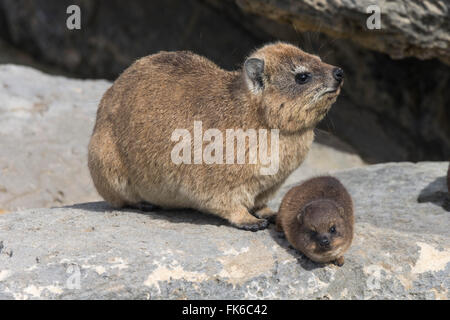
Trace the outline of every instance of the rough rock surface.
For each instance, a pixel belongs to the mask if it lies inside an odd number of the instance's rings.
[[[69,80],[63,77],[49,76],[30,68],[11,65],[0,65],[0,210],[10,210],[21,208],[44,207],[99,200],[90,178],[87,167],[87,144],[93,128],[98,102],[102,94],[110,86],[109,82],[98,80],[93,81]]]
[[[81,204],[70,207],[49,209],[33,209],[0,216],[0,298],[7,299],[90,299],[94,298],[181,299],[234,299],[239,298],[254,299],[349,299],[353,298],[374,299],[450,299],[450,244],[449,213],[436,202],[417,202],[418,197],[446,191],[445,176],[448,163],[406,163],[375,165],[335,173],[348,188],[354,199],[356,219],[356,232],[353,244],[346,256],[346,263],[340,268],[333,265],[320,265],[312,262],[291,248],[273,229],[253,232],[238,230],[214,217],[194,212],[160,212],[114,211],[101,202]],[[289,186],[285,186],[273,204],[275,208]]]
[[[0,65],[0,212],[26,208],[47,207],[100,200],[92,184],[87,167],[87,147],[94,123],[98,103],[105,90],[112,84],[102,80],[75,80],[47,75],[30,68],[11,65]],[[299,174],[304,176],[333,170],[359,166],[364,164],[351,148],[331,135],[319,131],[316,136],[319,143],[315,143]]]
[[[332,38],[347,38],[364,47],[384,52],[395,58],[415,57],[423,59],[438,58],[450,65],[450,2],[439,0],[411,0],[407,1],[361,0],[265,0],[227,0],[237,5],[244,12],[265,17],[278,22],[291,25],[300,32],[319,30]],[[381,11],[381,30],[371,30],[367,28],[366,21],[373,11],[367,12],[367,8],[373,5],[378,5]],[[217,5],[221,1],[209,0]]]

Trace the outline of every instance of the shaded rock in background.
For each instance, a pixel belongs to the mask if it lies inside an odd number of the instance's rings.
[[[60,66],[78,76],[105,78],[113,79],[136,59],[161,50],[191,50],[208,57],[225,67],[232,68],[236,67],[256,44],[253,36],[211,8],[195,0],[181,1],[177,0],[157,1],[136,0],[125,3],[119,0],[8,0],[0,0],[0,17],[5,26],[3,37],[16,46],[33,54],[36,58],[49,64]],[[66,27],[67,7],[73,4],[79,5],[81,10],[81,30],[70,30]]]
[[[11,65],[2,65],[0,71],[0,210],[12,210],[20,208],[46,207],[100,200],[92,184],[87,167],[87,147],[95,120],[97,105],[110,83],[102,80],[76,80],[46,75],[30,68]],[[363,165],[363,161],[357,156],[353,150],[333,136],[321,132],[317,134],[319,143],[315,143],[303,166],[297,170],[305,177],[329,171]]]
[[[81,204],[72,207],[49,209],[34,209],[0,216],[0,243],[4,244],[0,257],[0,299],[42,299],[46,298],[75,299],[280,299],[450,299],[450,234],[448,213],[440,207],[430,203],[417,203],[417,195],[430,183],[445,176],[448,163],[400,163],[370,166],[335,173],[353,195],[356,221],[354,242],[346,256],[346,263],[340,268],[333,265],[323,266],[312,262],[288,246],[288,242],[273,230],[273,225],[267,230],[252,232],[239,230],[212,216],[190,211],[161,211],[145,213],[134,211],[113,211],[102,202]],[[292,186],[285,185],[271,206],[277,207],[283,194]]]
[[[450,159],[450,93],[450,67],[436,61],[420,61],[413,59],[394,61],[379,53],[359,50],[346,41],[332,43],[329,49],[334,53],[329,55],[327,60],[342,67],[347,74],[342,94],[328,116],[333,122],[333,132],[356,148],[367,161],[376,162],[396,161],[445,160]]]
[[[49,74],[69,76],[70,77],[74,76],[69,72],[65,71],[60,67],[40,62],[30,54],[24,50],[20,50],[10,44],[4,40],[0,38],[0,64],[12,64],[29,66]]]
[[[299,32],[315,31],[319,28],[321,32],[333,38],[344,38],[349,39],[363,47],[389,54],[393,58],[415,57],[422,59],[438,58],[450,65],[450,2],[439,0],[380,1],[368,0],[325,0],[230,0],[223,1],[215,0],[206,0],[219,7],[234,6],[247,13],[258,15],[278,22],[291,25]],[[373,11],[367,13],[367,8],[374,5],[380,6],[381,29],[369,30],[366,25],[366,21]]]

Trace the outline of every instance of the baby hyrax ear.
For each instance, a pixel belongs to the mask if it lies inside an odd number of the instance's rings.
[[[339,205],[337,205],[338,211],[340,216],[345,219],[345,212],[343,207]]]
[[[264,60],[256,58],[250,58],[245,61],[244,66],[245,73],[248,86],[251,91],[255,93],[263,89],[264,87],[263,77],[264,69]]]
[[[297,215],[297,217],[296,217],[298,222],[301,224],[303,224],[303,218],[305,214],[306,207],[303,207]]]
[[[303,224],[303,220],[305,215],[310,213],[313,205],[314,201],[307,203],[299,212],[297,216],[297,221],[301,224]]]

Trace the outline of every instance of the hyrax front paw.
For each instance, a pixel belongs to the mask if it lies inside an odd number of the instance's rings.
[[[247,210],[240,210],[240,211],[233,213],[229,219],[230,223],[238,228],[251,231],[255,231],[267,228],[268,224],[269,224],[267,220],[265,219],[259,219],[250,214]]]
[[[342,256],[338,258],[334,261],[334,264],[340,267],[343,266],[345,261],[343,256]]]
[[[266,219],[270,222],[275,222],[276,212],[267,207],[268,206],[264,207],[254,212],[255,216],[261,219]]]
[[[235,224],[235,226],[241,229],[252,231],[254,232],[255,231],[261,230],[267,228],[268,224],[269,224],[268,220],[262,219],[257,219],[260,220],[256,223],[248,224]]]

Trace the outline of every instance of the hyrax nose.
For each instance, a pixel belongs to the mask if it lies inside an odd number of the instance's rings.
[[[319,244],[320,246],[325,247],[329,246],[330,244],[330,243],[329,239],[325,236],[321,238],[320,237]]]
[[[333,69],[333,75],[334,79],[338,81],[339,83],[342,82],[342,81],[344,77],[344,72],[340,67],[339,69],[338,67]]]

